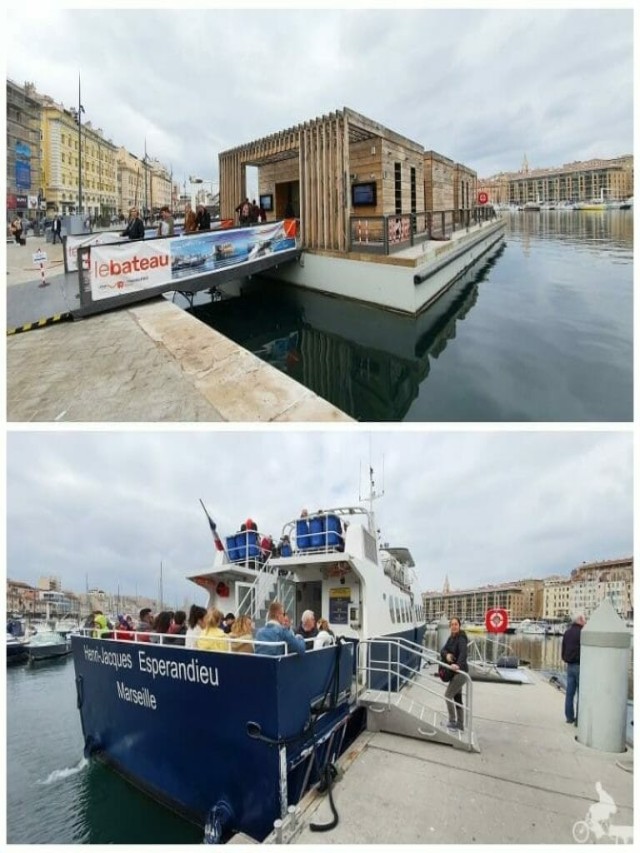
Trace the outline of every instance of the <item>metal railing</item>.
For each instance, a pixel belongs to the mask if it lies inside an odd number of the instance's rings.
[[[473,684],[469,674],[438,660],[433,651],[403,638],[395,637],[375,637],[359,641],[358,651],[356,690],[356,699],[369,687],[372,675],[385,675],[387,685],[397,685],[397,690],[386,689],[386,705],[390,709],[394,695],[410,684],[414,689],[438,702],[437,708],[425,701],[417,701],[413,695],[411,699],[419,705],[444,717],[445,713],[442,709],[443,695],[441,690],[429,687],[423,680],[418,678],[424,668],[435,663],[464,677],[464,694],[462,705],[454,701],[455,708],[463,707],[466,720],[462,738],[471,750],[473,733]],[[386,656],[372,660],[373,645],[386,649]],[[418,659],[418,664],[413,666],[401,660],[401,652]]]
[[[231,653],[233,645],[251,645],[255,648],[251,654],[271,656],[261,652],[255,647],[259,646],[279,649],[278,654],[283,656],[288,654],[285,641],[270,641],[241,638],[234,638],[227,635],[214,639],[228,643],[228,649],[206,649],[176,641],[177,640],[185,641],[184,635],[176,635],[137,630],[131,631],[119,628],[108,629],[101,632],[91,628],[83,629],[72,632],[74,636],[80,636],[92,639],[96,639],[106,642],[118,642],[133,643],[146,647],[162,646],[202,653],[215,652]]]
[[[498,215],[492,206],[483,206],[470,209],[431,211],[416,213],[364,217],[355,215],[350,218],[349,243],[349,251],[360,251],[388,255],[408,247],[431,240],[449,240],[454,232],[466,229],[474,225],[497,219]]]

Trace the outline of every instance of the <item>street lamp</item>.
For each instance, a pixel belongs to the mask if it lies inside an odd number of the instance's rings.
[[[81,101],[81,82],[79,74],[78,85],[78,107],[77,112],[73,107],[70,111],[74,117],[78,125],[78,214],[82,215],[82,163],[81,140],[81,119],[82,115],[85,111]]]

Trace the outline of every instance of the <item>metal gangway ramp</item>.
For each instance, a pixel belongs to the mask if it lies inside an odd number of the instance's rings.
[[[153,298],[171,291],[192,295],[199,291],[213,289],[226,282],[250,276],[298,260],[301,253],[297,220],[283,220],[254,226],[192,233],[169,238],[155,238],[136,241],[123,240],[99,242],[77,248],[77,262],[79,281],[79,307],[71,312],[74,317],[83,317]]]
[[[446,744],[458,749],[474,752],[480,751],[473,729],[473,687],[471,679],[466,673],[463,699],[464,715],[464,731],[447,729],[448,718],[444,697],[445,684],[433,676],[433,656],[423,647],[399,637],[379,637],[360,641],[358,651],[357,702],[367,708],[367,729],[374,731],[382,731],[423,740]]]

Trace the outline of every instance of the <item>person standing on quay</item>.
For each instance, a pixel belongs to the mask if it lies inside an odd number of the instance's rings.
[[[168,206],[162,206],[160,213],[160,221],[158,226],[157,235],[159,237],[170,237],[174,236],[174,220],[172,215]]]
[[[139,215],[139,210],[135,207],[130,209],[127,225],[120,236],[127,237],[131,240],[140,240],[144,239],[144,224]]]
[[[196,232],[197,228],[197,221],[195,212],[193,211],[190,203],[187,203],[185,207],[185,216],[184,220],[183,233],[192,233]]]
[[[209,211],[202,205],[198,205],[196,218],[198,231],[209,231],[211,227],[211,220]]]
[[[462,672],[468,673],[467,654],[468,639],[466,633],[461,630],[460,620],[453,616],[450,620],[450,635],[441,651],[441,660],[449,664],[455,672],[452,678],[448,683],[445,693],[445,700],[449,721],[447,727],[452,730],[464,731],[464,712],[462,691],[466,680]]]
[[[563,636],[561,651],[562,660],[567,664],[567,682],[565,700],[565,717],[567,723],[577,725],[578,711],[578,696],[580,672],[580,655],[581,631],[586,622],[584,615],[577,615]],[[574,697],[576,701],[574,710]]]

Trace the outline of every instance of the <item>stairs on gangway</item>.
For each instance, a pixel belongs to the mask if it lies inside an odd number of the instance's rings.
[[[372,731],[381,731],[422,740],[446,744],[458,749],[475,752],[480,752],[474,732],[448,730],[446,726],[448,719],[446,713],[440,712],[413,698],[407,690],[393,691],[366,689],[359,694],[358,703],[367,708],[367,728]]]

